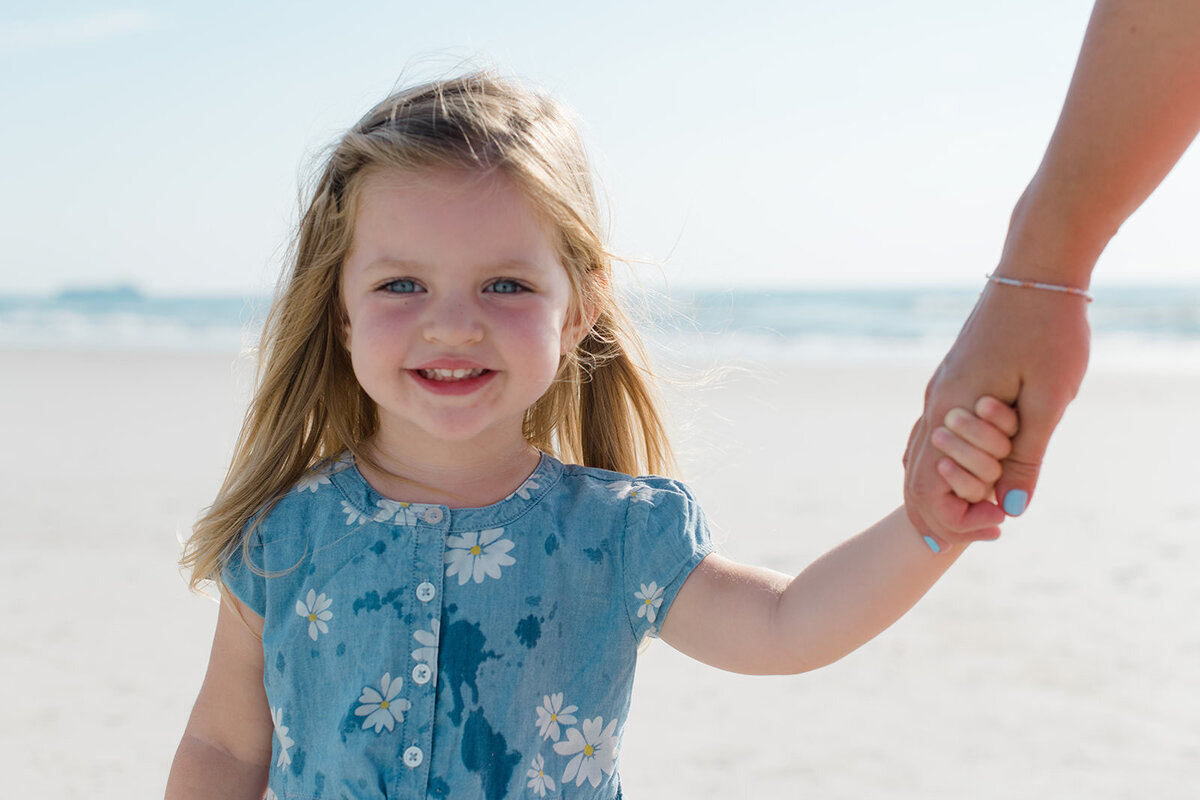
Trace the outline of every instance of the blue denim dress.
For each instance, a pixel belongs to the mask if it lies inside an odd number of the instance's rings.
[[[222,573],[228,589],[263,619],[264,683],[275,728],[268,798],[615,798],[621,795],[617,758],[629,705],[638,646],[655,634],[681,584],[712,548],[707,523],[688,488],[676,481],[570,466],[544,455],[535,471],[513,495],[489,507],[457,509],[387,500],[370,487],[348,456],[314,468],[253,527],[245,557],[239,548]]]

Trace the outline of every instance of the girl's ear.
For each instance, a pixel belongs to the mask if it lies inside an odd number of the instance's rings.
[[[571,304],[563,329],[560,350],[560,356],[572,352],[593,328],[600,314],[602,300],[609,288],[605,276],[597,275],[591,278],[593,284],[588,291],[581,292]]]
[[[568,317],[563,328],[560,350],[560,355],[565,355],[573,351],[592,329],[599,315],[599,305],[590,302],[584,307],[575,306],[568,313]]]

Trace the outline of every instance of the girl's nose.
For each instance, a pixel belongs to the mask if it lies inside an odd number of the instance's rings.
[[[445,297],[429,305],[422,329],[423,335],[426,341],[447,346],[460,346],[478,343],[483,337],[483,327],[482,322],[472,303],[467,299],[459,297]]]

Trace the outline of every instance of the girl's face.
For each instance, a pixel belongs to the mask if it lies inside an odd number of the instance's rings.
[[[495,452],[492,447],[526,447],[522,433],[523,414],[551,385],[562,354],[573,348],[582,332],[571,311],[571,286],[545,226],[520,191],[498,170],[486,173],[441,169],[420,172],[384,171],[367,176],[362,188],[351,249],[343,265],[341,289],[347,315],[345,339],[357,380],[379,408],[380,444],[404,442],[405,448],[440,447],[443,453],[449,443],[471,443],[476,453]]]

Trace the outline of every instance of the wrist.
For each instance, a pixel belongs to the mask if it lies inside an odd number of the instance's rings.
[[[947,566],[955,561],[972,542],[968,539],[963,539],[944,531],[935,532],[924,518],[916,503],[906,500],[903,506],[893,513],[900,526],[901,535],[922,560],[931,556],[936,557]]]
[[[1002,277],[1072,286],[1086,290],[1090,285],[1091,274],[1101,254],[1116,231],[1088,219],[1066,198],[1058,197],[1040,189],[1036,178],[1014,207],[1000,260],[993,273]]]
[[[989,283],[1023,289],[1030,289],[1055,292],[1064,295],[1078,297],[1090,304],[1094,299],[1092,295],[1084,289],[1069,285],[1050,283],[1042,281],[1010,278],[993,273],[985,276]]]

